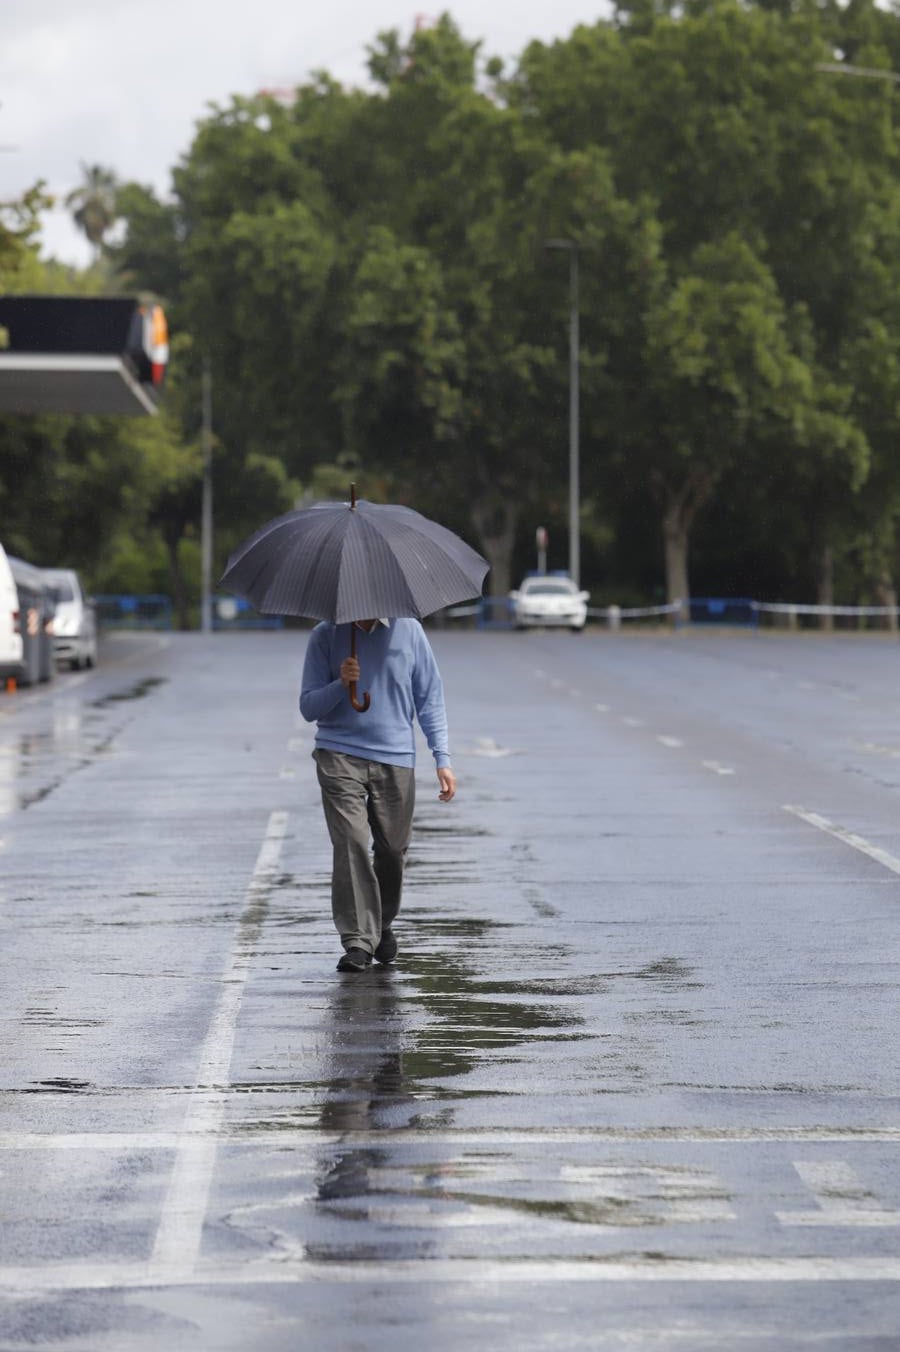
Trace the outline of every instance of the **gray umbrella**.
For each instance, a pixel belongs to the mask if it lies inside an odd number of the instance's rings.
[[[291,512],[264,525],[233,551],[219,585],[251,602],[260,613],[302,616],[343,623],[360,619],[403,616],[420,618],[444,607],[479,595],[489,564],[453,532],[409,508],[358,501],[352,485],[350,502],[323,502]],[[355,708],[368,708],[357,704],[354,689],[350,689]]]

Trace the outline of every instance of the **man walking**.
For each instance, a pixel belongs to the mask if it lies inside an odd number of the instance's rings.
[[[322,622],[313,629],[307,648],[299,703],[302,717],[317,724],[315,757],[326,822],[333,847],[332,912],[345,951],[337,964],[340,971],[360,972],[375,960],[386,965],[395,959],[398,948],[392,927],[400,907],[404,863],[411,836],[415,791],[415,719],[419,722],[436,763],[440,801],[450,802],[457,786],[450,762],[443,688],[434,655],[420,622],[410,618],[356,620],[359,659],[349,656],[352,625]],[[362,676],[371,696],[371,707],[359,714],[351,704],[350,689]]]

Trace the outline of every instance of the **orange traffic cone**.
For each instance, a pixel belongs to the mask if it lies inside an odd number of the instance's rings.
[[[17,690],[17,682],[15,677],[10,676],[7,678],[6,687],[7,693],[14,694]]]

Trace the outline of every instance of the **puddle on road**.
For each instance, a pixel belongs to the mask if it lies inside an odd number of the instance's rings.
[[[24,733],[16,739],[0,745],[0,818],[24,811],[41,803],[65,783],[69,776],[94,763],[109,752],[122,729],[118,727],[111,728],[103,713],[109,706],[142,698],[156,687],[165,683],[165,678],[150,677],[122,690],[113,691],[84,705],[69,706],[63,703],[52,709],[52,726],[41,731]]]
[[[56,1077],[50,1079],[35,1082],[19,1092],[34,1094],[49,1093],[72,1093],[95,1092],[98,1087],[89,1082],[81,1080],[63,1077]]]
[[[633,972],[619,974],[623,976],[630,976],[635,979],[661,982],[679,989],[702,988],[702,983],[689,980],[694,974],[694,969],[675,957],[662,957]]]
[[[130,702],[144,698],[154,689],[166,683],[167,678],[151,676],[143,679],[131,686],[124,689],[110,692],[105,695],[97,697],[89,702],[89,708],[103,708],[109,705],[124,702]]]

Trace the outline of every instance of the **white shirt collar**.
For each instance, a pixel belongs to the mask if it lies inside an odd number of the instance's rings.
[[[390,622],[388,617],[380,617],[376,620],[376,624],[379,624],[388,627]],[[363,629],[360,621],[355,621],[354,623],[356,627],[361,629],[364,632],[371,632]]]

